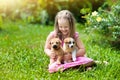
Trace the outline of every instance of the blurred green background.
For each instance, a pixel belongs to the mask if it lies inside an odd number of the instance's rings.
[[[107,40],[111,42],[109,43],[115,44],[115,46],[119,47],[118,43],[120,44],[120,7],[120,1],[118,0],[0,0],[0,29],[2,29],[2,25],[6,20],[11,21],[21,21],[27,23],[46,25],[53,25],[54,23],[54,19],[57,12],[64,9],[67,9],[71,11],[75,17],[75,18],[78,24],[79,23],[85,24],[86,30],[89,30],[86,32],[88,32],[94,29],[95,30],[99,32],[101,33],[99,34],[103,34],[103,36],[108,37]],[[97,14],[94,16],[93,17],[95,11]]]
[[[85,14],[98,9],[98,7],[99,7],[107,0],[0,0],[0,14],[3,19],[8,19],[15,20],[15,21],[19,19],[32,23],[37,23],[48,24],[53,23],[54,19],[55,16],[57,12],[61,10],[66,9],[70,10],[74,15],[78,22],[83,22],[83,19],[82,21],[81,16]]]
[[[119,72],[120,70],[120,15],[120,0],[0,0],[0,80],[119,80],[120,78]],[[80,37],[84,44],[86,49],[86,56],[95,60],[101,61],[101,63],[96,65],[97,66],[91,68],[93,69],[89,71],[86,71],[85,67],[79,66],[77,69],[71,68],[62,73],[60,72],[55,73],[51,74],[48,71],[49,58],[44,52],[44,46],[46,38],[50,32],[54,29],[54,18],[57,12],[64,9],[67,9],[71,11],[75,17],[76,19],[76,29],[79,33]],[[106,61],[109,63],[106,66],[103,62]]]

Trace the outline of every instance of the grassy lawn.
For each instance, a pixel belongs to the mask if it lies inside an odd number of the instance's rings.
[[[59,72],[51,74],[48,71],[49,58],[44,53],[44,45],[46,38],[49,33],[49,32],[53,30],[53,27],[51,26],[45,26],[34,24],[27,24],[20,22],[11,22],[7,21],[9,22],[5,22],[2,27],[2,30],[0,30],[0,80],[119,80],[120,78],[120,73],[119,75],[120,67],[120,51],[115,49],[111,48],[109,44],[105,42],[104,38],[102,38],[102,36],[95,32],[90,32],[92,33],[87,34],[84,29],[83,26],[79,25],[77,25],[77,31],[80,32],[81,39],[83,42],[86,48],[86,50],[87,56],[95,60],[106,61],[110,62],[109,63],[108,65],[100,64],[99,64],[91,70],[90,71],[86,71],[82,68],[80,67],[76,69],[69,69],[63,72],[64,73]]]

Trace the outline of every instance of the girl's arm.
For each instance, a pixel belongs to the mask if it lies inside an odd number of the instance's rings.
[[[79,38],[78,36],[76,39],[76,44],[78,48],[77,53],[77,57],[84,56],[85,56],[85,48],[82,42]]]
[[[54,52],[51,51],[50,46],[50,40],[54,37],[50,34],[49,34],[46,40],[44,48],[44,51],[48,56],[53,57],[55,56],[51,54]]]

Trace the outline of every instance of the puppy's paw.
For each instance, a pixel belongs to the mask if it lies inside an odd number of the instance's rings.
[[[59,61],[57,61],[57,64],[61,64],[61,62]]]
[[[73,61],[76,61],[76,58],[73,58]]]
[[[69,62],[65,61],[64,60],[64,64]]]
[[[72,62],[72,60],[68,60],[63,62],[65,63],[63,64],[68,63]]]

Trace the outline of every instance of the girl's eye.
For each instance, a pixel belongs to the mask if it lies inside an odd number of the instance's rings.
[[[63,27],[66,28],[68,28],[68,26]]]
[[[62,28],[60,25],[59,28]]]
[[[59,28],[64,28],[61,26],[59,26]]]
[[[65,27],[59,26],[59,28],[68,28],[68,26],[63,26]]]

